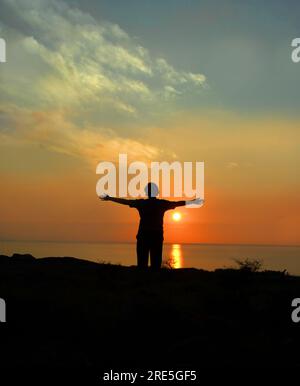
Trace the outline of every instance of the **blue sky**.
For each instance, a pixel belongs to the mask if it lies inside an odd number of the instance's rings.
[[[299,35],[300,24],[299,19],[300,3],[296,1],[207,1],[188,0],[184,1],[171,0],[161,1],[93,1],[89,0],[84,2],[73,1],[73,3],[92,13],[95,17],[117,23],[155,54],[164,56],[175,66],[197,72],[203,72],[207,77],[211,90],[205,101],[201,99],[200,106],[209,105],[246,112],[252,110],[259,112],[273,111],[297,114],[299,109],[300,66],[295,65],[290,59],[291,51],[290,45],[293,38]],[[189,104],[199,108],[198,100],[190,100]]]
[[[299,107],[298,91],[300,86],[300,66],[291,61],[291,40],[298,36],[300,4],[295,1],[280,1],[276,0],[265,3],[258,1],[200,1],[192,0],[180,1],[176,0],[152,1],[72,0],[58,3],[77,8],[84,14],[93,17],[95,23],[117,25],[129,36],[132,45],[141,46],[147,50],[152,59],[163,58],[178,71],[204,74],[206,78],[206,92],[187,92],[176,104],[179,109],[201,110],[206,108],[227,110],[245,114],[277,114],[298,115]],[[0,0],[2,24],[28,36],[38,36],[37,40],[43,42],[39,29],[29,23],[16,10],[12,5],[18,2],[13,0]],[[21,3],[41,9],[49,7],[56,1],[25,1]],[[143,110],[143,120],[147,120],[147,111]],[[51,46],[51,40],[45,43]],[[153,122],[158,123],[152,115]],[[117,123],[124,119],[123,115]]]

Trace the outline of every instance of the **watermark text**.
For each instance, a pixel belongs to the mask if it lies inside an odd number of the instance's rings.
[[[2,38],[0,38],[0,63],[5,63],[6,61],[6,41]]]
[[[104,195],[135,198],[144,196],[144,189],[148,182],[152,182],[158,186],[161,198],[196,198],[200,199],[199,203],[192,204],[188,207],[198,207],[202,205],[204,201],[204,162],[184,162],[174,161],[170,163],[165,161],[161,162],[151,162],[149,166],[146,163],[139,161],[132,162],[128,164],[127,154],[119,154],[118,164],[117,167],[114,163],[105,161],[98,164],[95,173],[101,175],[96,186],[96,191],[98,196]]]

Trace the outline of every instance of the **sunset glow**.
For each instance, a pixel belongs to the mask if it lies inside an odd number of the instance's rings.
[[[181,220],[182,218],[182,216],[180,212],[175,212],[172,216],[173,220],[177,222]]]
[[[212,15],[210,2],[175,2],[173,15],[184,15],[179,34],[177,18],[172,21],[167,3],[161,2],[151,6],[155,16],[151,20],[147,2],[137,2],[133,8],[123,1],[108,15],[99,1],[88,0],[84,6],[72,7],[73,2],[60,1],[61,7],[55,6],[56,2],[5,1],[7,9],[6,16],[1,25],[1,38],[6,40],[11,61],[0,65],[1,88],[0,105],[0,175],[1,179],[0,228],[2,240],[80,242],[134,242],[139,219],[138,213],[133,209],[116,207],[111,203],[101,205],[94,189],[99,178],[95,171],[99,162],[117,162],[120,153],[128,154],[128,162],[190,162],[203,161],[205,165],[205,205],[198,209],[186,209],[166,215],[166,220],[177,226],[165,230],[165,242],[299,245],[300,185],[298,180],[300,160],[299,101],[299,67],[289,57],[289,44],[285,38],[277,47],[277,18],[273,14],[258,18],[256,8],[240,7],[237,19],[235,7],[229,2],[224,12],[214,16],[217,29],[214,34],[204,15]],[[273,38],[269,41],[264,34],[266,27]],[[290,29],[285,35],[292,38],[295,29]],[[142,18],[131,18],[138,11]],[[145,29],[143,17],[150,23]],[[280,67],[280,83],[276,91]],[[189,23],[194,17],[199,23]],[[259,41],[255,34],[261,32]]]

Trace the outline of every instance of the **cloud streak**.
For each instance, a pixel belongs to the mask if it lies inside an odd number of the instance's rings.
[[[175,90],[171,98],[204,86],[206,76],[175,70],[164,58],[152,58],[148,50],[140,45],[116,24],[97,21],[91,16],[78,9],[69,7],[66,2],[35,0],[1,0],[24,28],[18,30],[8,22],[6,26],[13,41],[11,48],[14,61],[18,59],[12,68],[16,77],[13,87],[15,97],[18,101],[21,86],[27,85],[26,94],[32,94],[28,100],[35,106],[60,106],[90,104],[107,105],[130,114],[143,113],[143,105],[158,105],[170,97],[170,86]],[[4,70],[10,72],[9,66]],[[3,84],[2,92],[6,89]]]
[[[1,67],[0,98],[0,120],[2,141],[12,146],[29,143],[38,143],[53,151],[84,158],[90,162],[100,158],[109,157],[119,151],[126,151],[133,156],[145,158],[159,157],[161,150],[144,142],[142,131],[137,138],[129,135],[127,130],[130,124],[144,118],[148,119],[146,125],[151,126],[151,114],[158,115],[180,101],[185,96],[205,86],[206,80],[203,74],[196,74],[177,70],[163,58],[156,58],[118,25],[98,20],[77,8],[72,8],[65,1],[23,0],[0,0],[2,12],[1,33],[6,38],[9,48],[8,64]],[[122,128],[123,122],[116,124],[116,116],[123,117],[128,127]]]

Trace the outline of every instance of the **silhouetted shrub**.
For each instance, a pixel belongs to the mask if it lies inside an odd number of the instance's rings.
[[[246,271],[249,272],[256,272],[260,271],[263,265],[263,264],[262,260],[258,259],[249,259],[247,258],[243,260],[235,259],[235,261],[237,264],[240,270]]]
[[[162,266],[160,267],[167,269],[174,269],[175,267],[175,260],[172,258],[168,258],[167,260],[163,260],[162,262]]]

